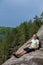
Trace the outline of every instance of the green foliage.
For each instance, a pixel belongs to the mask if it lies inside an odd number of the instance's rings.
[[[35,16],[33,22],[32,20],[26,21],[20,24],[18,27],[14,28],[11,28],[7,27],[9,28],[4,27],[0,27],[0,35],[2,35],[2,39],[0,36],[0,64],[1,65],[1,63],[2,63],[6,60],[7,60],[8,57],[10,57],[7,52],[8,52],[8,51],[10,48],[10,46],[14,46],[14,47],[23,45],[25,41],[26,42],[29,38],[30,39],[34,33],[38,33],[37,32],[42,24],[43,24],[43,22],[41,19],[42,16],[42,19],[43,19],[42,15],[43,17],[43,13],[40,18],[37,16]]]

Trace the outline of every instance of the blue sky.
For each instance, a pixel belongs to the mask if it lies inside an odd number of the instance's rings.
[[[11,27],[16,27],[17,26],[24,21],[31,19],[34,19],[32,18],[36,15],[40,16],[40,15],[43,10],[43,0],[0,0],[0,26]]]

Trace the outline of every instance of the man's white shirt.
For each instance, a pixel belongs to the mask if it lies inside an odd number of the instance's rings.
[[[39,44],[39,40],[37,39],[32,39],[31,42],[32,42],[30,47],[33,48],[37,48],[37,47]]]

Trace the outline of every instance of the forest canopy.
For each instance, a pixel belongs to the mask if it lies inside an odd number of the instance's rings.
[[[5,27],[0,27],[0,64],[1,65],[1,63],[3,63],[6,59],[7,61],[8,57],[10,57],[8,54],[8,49],[9,51],[10,47],[15,47],[13,48],[17,47],[16,51],[21,45],[25,44],[23,43],[25,42],[31,38],[34,33],[38,33],[37,32],[43,23],[43,11],[40,17],[36,16],[32,19],[34,20],[25,21],[15,28]]]

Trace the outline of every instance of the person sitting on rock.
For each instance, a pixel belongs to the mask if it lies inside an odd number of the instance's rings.
[[[18,53],[13,53],[13,55],[17,58],[18,58],[27,53],[34,51],[39,48],[39,39],[36,38],[38,37],[37,34],[34,34],[31,41],[28,43],[31,43],[30,46],[23,49]]]

